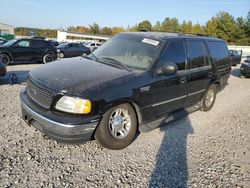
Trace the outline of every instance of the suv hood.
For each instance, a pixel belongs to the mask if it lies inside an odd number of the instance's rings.
[[[116,68],[108,65],[103,64],[90,60],[80,57],[75,58],[64,59],[53,62],[39,67],[30,71],[29,76],[34,82],[36,82],[53,91],[67,93],[73,95],[81,95],[85,90],[96,86],[97,87],[106,82],[125,76],[132,74],[132,72],[127,71]]]

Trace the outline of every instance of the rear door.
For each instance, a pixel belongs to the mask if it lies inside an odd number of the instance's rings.
[[[43,55],[44,55],[44,53],[45,45],[43,40],[31,40],[30,45],[31,43],[30,48],[32,52],[31,59],[34,60],[41,60]]]
[[[197,104],[202,98],[204,94],[209,86],[214,75],[210,60],[209,61],[208,55],[208,51],[206,46],[205,41],[204,41],[200,39],[187,39],[187,45],[189,61],[188,66],[189,73],[188,88],[188,96],[186,101],[187,105],[188,106]]]

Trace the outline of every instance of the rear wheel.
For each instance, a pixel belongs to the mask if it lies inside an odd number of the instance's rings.
[[[102,119],[98,127],[97,128],[95,135],[96,140],[104,147],[115,150],[122,149],[129,145],[133,140],[135,137],[137,130],[137,120],[135,112],[133,108],[128,104],[122,104],[112,108],[105,113],[104,114]]]
[[[43,57],[43,63],[46,63],[44,64],[52,62],[54,59],[52,54],[45,54]]]
[[[2,62],[6,65],[9,65],[11,63],[11,59],[9,55],[7,54],[1,54],[2,58]]]
[[[213,107],[216,97],[217,88],[216,85],[213,85],[209,87],[204,96],[201,102],[201,107],[203,108],[200,108],[204,111],[208,111],[211,110],[212,106]]]

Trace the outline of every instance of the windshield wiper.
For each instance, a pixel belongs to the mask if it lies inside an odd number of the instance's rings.
[[[115,62],[115,65],[114,63],[110,63],[110,65],[113,65],[117,67],[117,64],[120,68],[121,67],[126,70],[129,71],[131,71],[128,67],[115,59],[108,57],[102,57],[101,60],[109,60]]]
[[[98,61],[98,58],[93,54],[89,54],[94,58],[89,57],[89,55],[87,56],[81,56],[83,57],[91,60]]]

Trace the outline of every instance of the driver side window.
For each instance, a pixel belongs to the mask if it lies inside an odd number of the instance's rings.
[[[17,46],[22,47],[29,47],[30,46],[30,42],[26,40],[21,40],[23,41],[19,41],[17,44]]]
[[[169,43],[168,44],[166,48],[163,53],[161,60],[162,63],[175,63],[177,66],[179,71],[180,70],[185,70],[186,68],[186,56],[185,49],[183,41],[173,41]]]

